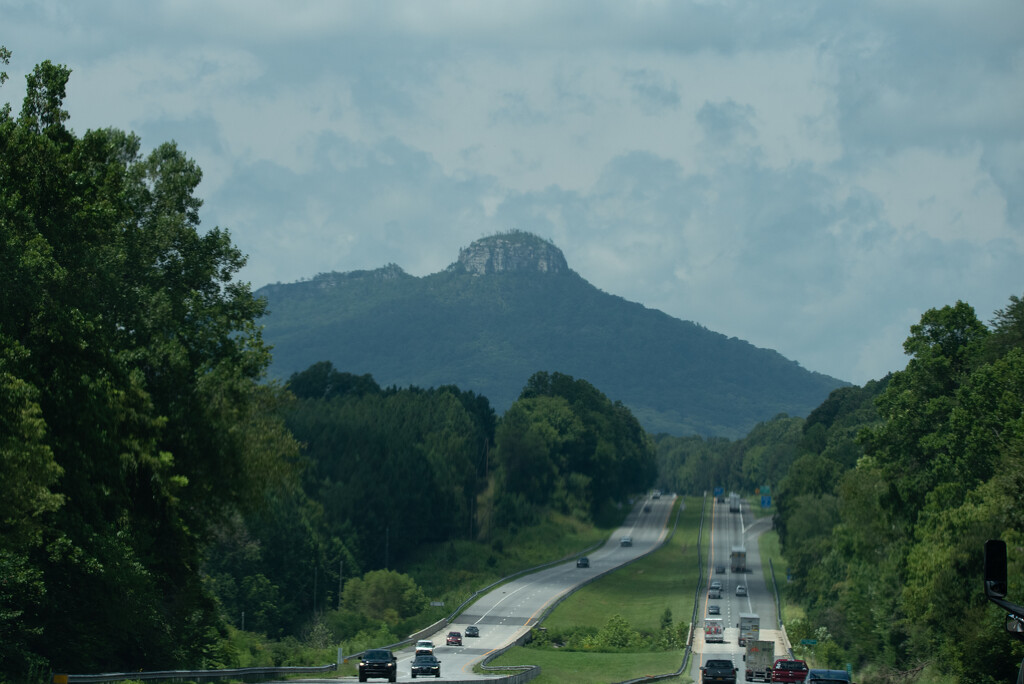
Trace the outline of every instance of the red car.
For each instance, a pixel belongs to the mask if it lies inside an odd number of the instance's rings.
[[[463,638],[461,633],[457,631],[452,631],[447,634],[446,640],[446,644],[450,646],[453,645],[457,645],[459,646],[463,645]]]
[[[772,682],[786,682],[791,683],[800,682],[804,682],[808,674],[808,667],[805,661],[799,660],[777,659],[774,663],[772,674]]]

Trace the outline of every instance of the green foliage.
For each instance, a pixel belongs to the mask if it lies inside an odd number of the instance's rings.
[[[631,413],[620,402],[613,403],[590,383],[561,374],[539,372],[531,377],[518,400],[503,416],[496,433],[496,488],[501,494],[495,502],[496,524],[515,522],[510,516],[522,517],[528,514],[529,506],[552,506],[565,513],[573,513],[595,520],[631,494],[648,488],[656,476],[653,446]]]
[[[880,678],[915,672],[950,681],[1006,681],[1016,673],[1024,648],[1004,640],[998,610],[986,601],[981,590],[982,550],[985,539],[1004,538],[1010,547],[1011,595],[1024,595],[1024,558],[1018,553],[1024,533],[1024,518],[1018,504],[1024,481],[1024,350],[1020,345],[1021,303],[1013,296],[1009,307],[998,312],[991,331],[983,326],[965,303],[926,312],[904,346],[911,359],[906,368],[874,387],[841,389],[808,418],[805,445],[814,449],[798,459],[777,490],[777,526],[793,578],[787,595],[805,605],[809,624],[828,631],[829,639],[815,653],[822,663],[867,662]],[[868,410],[863,399],[877,394],[876,410]],[[860,432],[856,450],[850,436]],[[791,636],[801,625],[790,625]]]
[[[354,578],[346,584],[342,598],[343,606],[367,617],[376,617],[392,624],[403,618],[417,614],[426,607],[428,600],[412,578],[404,574],[388,570],[376,570],[368,573],[361,578]]]
[[[267,483],[285,477],[296,447],[277,416],[280,391],[260,383],[270,358],[254,322],[265,310],[246,285],[231,280],[245,262],[223,230],[198,231],[200,201],[193,194],[202,176],[199,168],[171,143],[142,157],[138,137],[115,130],[95,130],[78,137],[66,125],[70,114],[62,107],[70,70],[44,61],[29,74],[20,117],[0,113],[0,269],[5,279],[0,298],[0,474],[6,495],[1,507],[0,555],[13,580],[0,594],[0,627],[5,641],[0,674],[18,679],[41,662],[54,668],[93,671],[200,665],[221,629],[217,611],[198,570],[215,522],[261,498]]]

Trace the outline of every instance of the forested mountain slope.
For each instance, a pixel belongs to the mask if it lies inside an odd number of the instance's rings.
[[[418,278],[393,265],[371,271],[322,274],[309,281],[266,286],[256,292],[269,301],[263,337],[274,347],[271,374],[283,379],[320,361],[329,361],[341,371],[370,375],[382,385],[433,387],[450,383],[488,397],[499,413],[510,406],[529,377],[538,371],[559,372],[586,379],[613,399],[627,404],[647,431],[739,437],[759,422],[781,413],[805,416],[844,382],[808,370],[776,353],[601,291],[569,269],[558,247],[527,233],[516,232],[487,237],[460,251],[459,260],[442,272]]]

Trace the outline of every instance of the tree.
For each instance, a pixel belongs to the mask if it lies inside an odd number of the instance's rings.
[[[74,135],[63,102],[70,70],[44,61],[27,78],[26,96],[17,120],[6,107],[0,118],[0,266],[6,281],[0,293],[0,373],[5,399],[0,400],[1,420],[14,421],[2,447],[14,457],[5,473],[25,495],[11,505],[41,512],[17,533],[39,542],[21,546],[16,567],[34,590],[15,598],[25,650],[55,669],[110,670],[198,666],[221,624],[198,570],[215,521],[260,500],[267,483],[287,476],[298,450],[276,415],[284,396],[276,386],[260,384],[270,357],[255,322],[265,310],[246,284],[232,280],[246,260],[221,229],[198,231],[200,200],[194,196],[202,171],[171,142],[142,157],[138,137],[108,128]],[[25,672],[3,664],[12,679],[24,679]],[[10,555],[17,544],[5,535],[2,550]]]

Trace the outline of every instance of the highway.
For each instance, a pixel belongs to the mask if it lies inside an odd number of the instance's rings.
[[[709,551],[705,589],[698,612],[699,623],[696,627],[692,664],[690,672],[696,683],[700,681],[700,667],[708,658],[730,658],[739,670],[738,681],[744,681],[744,648],[738,645],[740,613],[754,613],[760,616],[760,640],[774,640],[776,657],[787,657],[786,650],[788,646],[778,626],[773,592],[765,583],[758,548],[758,535],[770,526],[771,520],[767,517],[754,520],[744,500],[738,513],[730,513],[728,499],[724,502],[714,502],[711,520]],[[720,607],[725,636],[725,643],[704,643],[704,623],[708,604],[716,604]],[[747,572],[735,573],[730,570],[730,554],[733,546],[745,546]],[[722,599],[708,599],[706,588],[713,579],[722,582]],[[747,588],[747,596],[736,596],[735,589],[740,583]],[[725,565],[726,573],[715,573],[716,564]]]
[[[450,624],[433,634],[422,637],[434,641],[435,654],[441,662],[441,680],[487,679],[473,672],[473,666],[488,654],[513,642],[532,628],[548,607],[580,585],[627,562],[652,551],[667,535],[667,521],[675,498],[668,495],[653,500],[649,495],[636,503],[623,525],[615,531],[603,546],[589,554],[590,568],[576,568],[576,557],[567,561],[510,581],[485,594],[472,604]],[[450,630],[464,633],[467,625],[476,625],[481,632],[478,638],[464,638],[463,646],[445,646],[445,637]],[[409,647],[397,652],[399,681],[411,681],[410,667],[413,650]],[[631,536],[633,546],[621,546],[621,537]],[[354,681],[351,676],[330,681]],[[649,513],[642,512],[645,505],[652,507]]]

